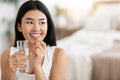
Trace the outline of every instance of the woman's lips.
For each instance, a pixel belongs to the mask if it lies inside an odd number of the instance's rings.
[[[31,33],[30,36],[34,39],[38,38],[42,35],[39,33]]]

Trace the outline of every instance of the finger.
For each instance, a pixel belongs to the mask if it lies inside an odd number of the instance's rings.
[[[40,48],[38,46],[42,46],[43,48],[46,49],[46,43],[44,41],[41,41],[41,40],[35,42],[35,45],[34,46],[35,46],[35,48]],[[36,46],[37,46],[37,47]]]
[[[45,42],[41,40],[37,41],[36,40],[36,45],[41,46],[46,46]]]
[[[28,66],[26,64],[22,64],[17,66],[19,68],[26,68]]]
[[[22,56],[18,57],[15,57],[17,58],[11,57],[9,59],[9,63],[12,64],[19,64],[21,62],[25,63],[28,58],[25,56],[20,57]]]
[[[11,59],[9,59],[9,68],[10,68],[15,72],[17,68],[16,64],[15,66]]]
[[[26,63],[26,61],[21,61],[17,62],[18,61],[12,63],[18,67],[20,65],[25,65]]]
[[[42,53],[41,52],[43,53],[44,51],[43,47],[39,46],[35,46],[34,52]]]
[[[40,44],[40,40],[35,40],[34,43],[34,45],[39,45]]]
[[[43,41],[41,41],[41,45],[42,45],[45,50],[46,48],[46,43]]]
[[[43,48],[38,49],[40,50],[35,50],[34,53],[35,56],[39,56],[43,57],[45,54],[45,52]]]
[[[24,51],[20,51],[19,50],[18,55],[25,55]]]
[[[29,58],[25,56],[23,56],[21,57],[15,58],[14,61],[19,62],[24,62]]]
[[[16,64],[17,68],[24,68],[28,65],[25,63],[18,63],[20,64]]]
[[[15,57],[22,55],[20,56],[24,55],[24,52],[23,51],[19,51],[15,53],[11,56],[15,58],[17,58]]]

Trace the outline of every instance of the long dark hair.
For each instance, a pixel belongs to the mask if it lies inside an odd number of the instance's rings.
[[[21,24],[21,20],[22,18],[25,14],[26,13],[31,10],[36,10],[36,9],[44,13],[47,18],[48,29],[47,34],[43,41],[48,45],[52,46],[56,46],[56,41],[55,28],[54,24],[48,9],[47,8],[43,3],[37,0],[35,1],[28,1],[26,2],[19,8],[15,23],[15,38],[14,47],[16,47],[16,41],[19,40],[25,40],[24,36],[23,36],[22,32],[19,32],[17,28],[18,27],[18,23]]]

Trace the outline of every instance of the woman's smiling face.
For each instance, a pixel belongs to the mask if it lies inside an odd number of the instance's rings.
[[[18,24],[18,29],[21,33],[22,31],[22,33],[26,40],[28,40],[30,42],[34,42],[36,40],[44,40],[45,36],[46,36],[48,27],[47,20],[46,16],[40,11],[38,10],[31,10],[29,11],[22,17],[21,24]]]

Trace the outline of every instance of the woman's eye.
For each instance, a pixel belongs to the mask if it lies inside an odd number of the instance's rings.
[[[33,24],[33,22],[32,21],[28,21],[25,23],[29,24]]]
[[[39,22],[39,24],[45,24],[45,22]]]

